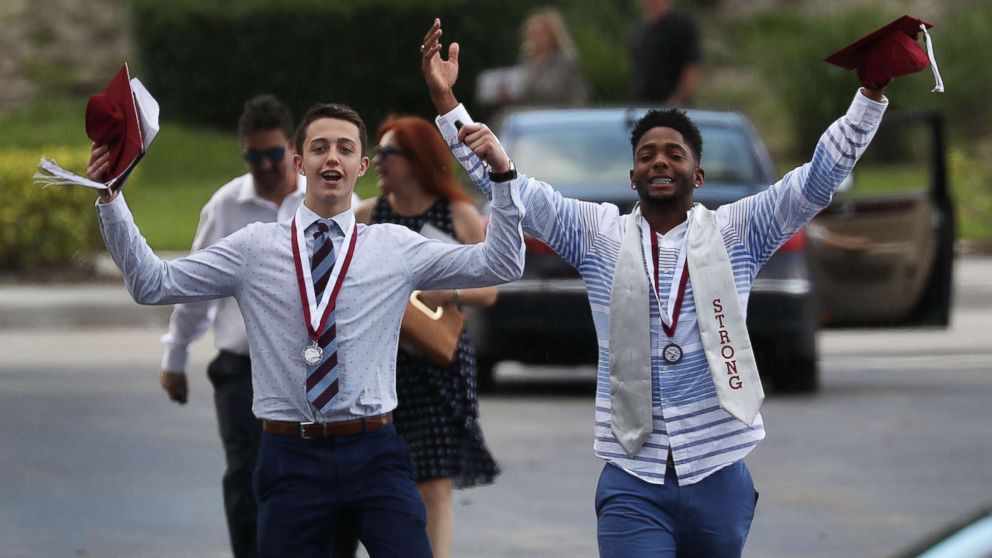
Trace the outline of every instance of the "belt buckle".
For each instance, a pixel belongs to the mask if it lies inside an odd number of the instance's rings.
[[[310,436],[306,434],[305,428],[311,425],[318,424],[317,421],[310,421],[308,422],[301,422],[299,425],[300,429],[299,433],[301,439],[314,439],[318,436]]]

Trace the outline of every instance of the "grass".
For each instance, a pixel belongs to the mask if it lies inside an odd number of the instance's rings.
[[[190,126],[166,121],[151,147],[126,185],[125,194],[139,227],[154,250],[188,250],[194,235],[202,207],[216,189],[247,170],[239,154],[238,141],[235,132]],[[90,142],[85,134],[83,118],[87,99],[63,98],[37,101],[20,109],[15,113],[0,116],[0,148],[37,149],[39,155],[60,147],[88,148]],[[356,186],[356,191],[363,199],[377,194],[374,172],[371,168]],[[73,168],[76,173],[84,173],[84,168]]]

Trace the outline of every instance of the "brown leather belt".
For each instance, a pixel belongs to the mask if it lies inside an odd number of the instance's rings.
[[[370,416],[352,420],[323,423],[316,422],[308,423],[263,420],[263,432],[305,439],[325,438],[374,432],[393,422],[393,417],[391,412],[380,415]]]

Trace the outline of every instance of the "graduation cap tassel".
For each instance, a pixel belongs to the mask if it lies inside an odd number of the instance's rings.
[[[940,93],[944,93],[944,88],[935,57],[931,38],[924,24],[920,24],[920,27],[924,34],[927,49],[927,53],[932,71],[936,82],[935,87],[931,92]]]
[[[63,186],[78,185],[101,189],[108,187],[105,184],[99,183],[66,170],[59,166],[53,161],[45,157],[41,157],[39,164],[39,169],[33,176],[33,182],[45,188],[54,185]]]

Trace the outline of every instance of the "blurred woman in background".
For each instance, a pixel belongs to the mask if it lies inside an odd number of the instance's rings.
[[[560,12],[554,8],[547,7],[539,9],[531,13],[522,26],[523,37],[521,63],[524,68],[524,76],[521,95],[517,102],[528,105],[572,106],[586,104],[588,96],[587,87],[582,75],[581,68],[577,53]]]
[[[452,488],[464,488],[492,483],[500,470],[487,448],[479,425],[475,351],[463,329],[453,363],[446,366],[436,365],[423,356],[401,347],[398,351],[396,375],[398,406],[394,413],[396,430],[410,445],[418,486],[426,506],[430,541],[435,558],[447,558],[453,539]],[[485,231],[480,213],[454,178],[450,151],[433,123],[416,116],[388,119],[378,130],[375,163],[382,196],[360,203],[355,217],[365,224],[386,223],[400,224],[431,238],[447,236],[451,242],[476,243],[483,241]],[[495,287],[425,291],[419,297],[429,308],[492,305],[498,295]]]

